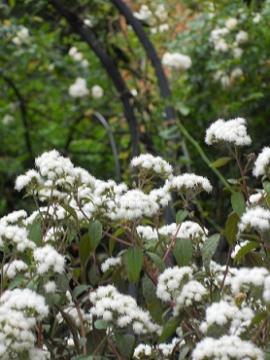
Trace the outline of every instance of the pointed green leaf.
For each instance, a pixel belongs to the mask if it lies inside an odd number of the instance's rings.
[[[187,217],[189,213],[187,210],[179,210],[176,215],[176,223],[179,224],[183,222]]]
[[[99,221],[95,220],[94,220],[92,221],[91,221],[88,227],[88,231],[90,242],[90,246],[91,252],[94,252],[99,244],[102,238],[102,225]]]
[[[116,343],[117,347],[122,355],[126,357],[125,358],[129,359],[132,357],[135,343],[135,338],[133,335],[129,334],[117,334],[116,337]]]
[[[163,327],[159,340],[160,343],[164,342],[170,337],[174,334],[177,328],[180,324],[180,320],[181,321],[179,317],[173,317],[175,318],[170,318],[165,324]]]
[[[214,234],[205,240],[205,242],[202,248],[202,253],[203,263],[206,269],[210,268],[209,267],[210,262],[217,248],[220,238],[220,234]]]
[[[190,239],[188,238],[185,238],[181,239],[177,239],[173,250],[173,254],[179,266],[185,266],[189,265],[192,258],[193,250],[192,243]]]
[[[124,261],[126,268],[127,272],[128,280],[133,283],[137,282],[139,280],[141,269],[142,271],[143,263],[143,251],[142,249],[138,247],[133,247],[135,248],[129,248],[125,253],[124,257]]]
[[[245,211],[245,207],[246,207],[245,203],[245,199],[243,193],[239,192],[233,192],[231,196],[231,201],[232,207],[235,213],[237,213],[240,217]]]
[[[147,252],[147,254],[153,262],[157,268],[161,271],[164,271],[165,267],[165,265],[163,261],[160,256],[152,252]]]
[[[230,161],[231,161],[232,158],[230,157],[223,157],[219,158],[212,163],[211,162],[211,167],[214,168],[219,168],[225,166]]]
[[[229,216],[226,222],[225,229],[225,234],[227,241],[229,245],[233,245],[236,242],[238,230],[239,217],[237,213],[233,212],[229,215]]]

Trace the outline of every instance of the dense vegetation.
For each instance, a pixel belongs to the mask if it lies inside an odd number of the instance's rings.
[[[0,155],[0,214],[1,281],[0,312],[0,359],[203,359],[267,359],[269,355],[269,309],[270,297],[269,236],[270,226],[269,131],[270,71],[269,43],[270,1],[186,1],[60,0],[11,0],[0,3],[0,93]]]

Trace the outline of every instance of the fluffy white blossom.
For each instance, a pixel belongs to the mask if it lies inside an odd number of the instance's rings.
[[[101,269],[103,273],[107,272],[109,269],[114,268],[120,265],[121,265],[122,261],[121,257],[111,257],[107,259],[101,264]]]
[[[15,119],[14,116],[10,115],[11,114],[6,114],[2,119],[2,124],[5,125],[12,125],[10,124],[14,123]]]
[[[235,47],[234,47],[232,51],[233,51],[233,54],[234,58],[239,59],[242,57],[243,53],[243,49],[238,46],[237,46]]]
[[[49,281],[44,285],[44,289],[46,293],[54,293],[56,290],[56,283],[53,281]]]
[[[242,216],[239,223],[238,227],[240,232],[242,232],[250,228],[252,228],[259,231],[264,231],[270,228],[270,210],[264,208],[260,206],[257,206],[252,208],[248,208]]]
[[[151,174],[153,173],[167,177],[168,177],[172,174],[173,170],[171,165],[166,161],[160,157],[158,156],[154,156],[150,154],[143,154],[139,156],[132,159],[131,163],[131,167],[133,168],[137,168],[150,172]]]
[[[176,176],[169,180],[170,188],[173,190],[181,192],[181,191],[185,191],[192,190],[201,191],[203,190],[209,193],[210,192],[212,191],[212,186],[207,178],[205,177],[190,173],[187,173],[182,175]]]
[[[145,226],[139,225],[141,226],[137,226],[136,230],[140,237],[145,240],[157,240],[158,238],[158,233],[156,229],[154,229],[150,226]]]
[[[178,53],[171,53],[167,52],[163,55],[162,59],[162,63],[165,67],[166,66],[179,70],[185,70],[189,69],[192,65],[192,62],[190,57],[186,55]]]
[[[163,4],[159,4],[156,9],[155,11],[155,15],[159,18],[160,21],[166,21],[168,17],[168,14],[164,5]]]
[[[177,298],[181,291],[181,287],[183,287],[185,283],[192,279],[192,275],[193,271],[191,267],[186,266],[182,267],[175,266],[171,268],[167,268],[159,277],[156,291],[157,297],[164,301],[170,301]]]
[[[163,187],[154,189],[150,191],[149,195],[151,199],[161,207],[165,207],[168,206],[168,205],[171,200],[170,187],[168,183],[166,183]]]
[[[4,275],[6,275],[9,279],[13,279],[18,273],[27,271],[28,267],[26,263],[24,261],[20,260],[13,260],[13,261],[4,265],[3,270]]]
[[[233,293],[235,294],[239,293],[241,289],[245,290],[250,288],[250,286],[257,287],[261,287],[264,285],[265,279],[269,274],[268,270],[266,268],[260,267],[255,267],[251,268],[243,268],[237,269],[237,271],[230,277],[227,279],[226,277],[226,284],[230,286]]]
[[[151,356],[152,354],[152,347],[150,345],[144,344],[138,344],[134,350],[133,358],[138,359],[143,359]]]
[[[144,216],[150,217],[157,213],[159,209],[159,205],[148,195],[144,193],[138,189],[133,189],[125,193],[118,199],[119,203],[117,207],[117,212],[115,216],[111,214],[114,218],[129,220],[140,218]]]
[[[243,30],[239,31],[236,35],[236,43],[238,44],[242,44],[247,42],[249,38],[248,33],[245,31],[241,31]]]
[[[36,322],[41,320],[48,315],[48,308],[45,303],[45,299],[40,295],[31,290],[26,288],[27,289],[21,289],[7,290],[0,296],[0,357],[4,360],[9,360],[14,357],[14,354],[18,355],[19,354],[31,352],[35,347],[36,339],[34,331],[35,331]]]
[[[149,313],[138,306],[134,298],[128,295],[124,295],[118,292],[118,291],[113,285],[99,286],[96,290],[90,293],[90,300],[93,304],[91,311],[92,315],[111,323],[118,327],[123,328],[129,325],[132,325],[133,331],[137,334],[157,333],[161,328],[153,322]]]
[[[188,306],[186,307],[193,306],[195,302],[196,303],[201,303],[204,297],[207,293],[206,289],[202,284],[197,281],[193,280],[192,280],[185,284],[176,299],[176,306],[173,313],[177,314],[181,309],[182,308]]]
[[[44,247],[40,247],[35,249],[33,253],[34,260],[36,261],[37,271],[38,274],[43,274],[51,270],[52,271],[58,273],[63,273],[64,269],[65,262],[65,258],[61,255],[50,245],[45,245]]]
[[[226,28],[230,29],[228,30],[233,30],[237,25],[238,22],[236,18],[230,18],[226,20],[225,24]]]
[[[28,42],[30,36],[28,28],[21,26],[20,30],[17,31],[16,35],[12,40],[12,41],[14,44],[19,46],[23,44]]]
[[[205,338],[198,343],[192,353],[192,360],[202,360],[206,359],[219,360],[231,359],[234,360],[238,359],[241,360],[246,359],[259,360],[263,360],[264,358],[263,352],[252,343],[248,341],[241,340],[241,338],[237,336],[226,336],[221,337],[217,339],[209,337]]]
[[[134,12],[134,16],[138,19],[143,21],[147,21],[147,20],[151,19],[151,18],[153,15],[151,11],[147,5],[143,4],[140,8],[138,12]]]
[[[71,47],[68,53],[71,58],[75,61],[79,63],[80,63],[81,66],[85,68],[88,67],[89,64],[87,60],[85,59],[84,58],[83,54],[80,52],[78,50],[74,45],[73,47]]]
[[[225,121],[222,119],[220,119],[210,125],[206,132],[205,140],[206,144],[211,145],[218,143],[227,142],[233,145],[240,146],[251,145],[251,138],[247,133],[246,124],[246,120],[242,118],[237,118],[231,120]]]
[[[253,175],[256,177],[262,176],[266,174],[268,174],[270,162],[270,147],[264,147],[260,154],[258,156],[255,162],[253,170]]]
[[[93,98],[98,99],[102,98],[104,94],[104,91],[102,87],[98,85],[94,85],[91,89],[91,94]]]
[[[23,175],[18,176],[15,183],[15,189],[18,191],[20,191],[31,184],[40,184],[42,181],[40,176],[36,170],[30,169],[32,170],[29,170]]]
[[[69,90],[69,95],[72,97],[77,98],[81,98],[86,96],[89,95],[89,89],[88,91],[86,80],[83,78],[78,77],[72,85],[70,85]]]
[[[240,308],[235,305],[225,301],[221,301],[217,303],[213,303],[207,307],[205,321],[201,324],[200,328],[203,333],[207,332],[209,328],[214,325],[219,326],[226,330],[228,329],[230,335],[240,335],[250,324],[254,316],[254,313],[252,309],[248,307],[244,307]]]
[[[6,243],[8,244],[12,244],[16,247],[19,252],[23,252],[27,248],[31,249],[35,248],[35,244],[28,238],[28,231],[23,227],[17,225],[13,225],[7,224],[3,221],[0,220],[0,246],[2,246]]]

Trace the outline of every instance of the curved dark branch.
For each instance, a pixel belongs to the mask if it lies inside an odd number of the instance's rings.
[[[122,0],[110,0],[119,11],[126,19],[131,26],[138,37],[141,43],[155,70],[160,90],[160,93],[163,98],[167,98],[170,97],[171,93],[166,75],[165,74],[162,65],[155,48],[145,32],[141,23],[136,17],[134,17],[133,13],[127,4]],[[172,106],[167,106],[165,110],[166,110],[166,119],[175,119],[175,112]]]
[[[21,93],[18,88],[10,77],[6,76],[1,70],[0,72],[1,76],[3,79],[7,84],[13,91],[15,95],[18,100],[20,109],[21,117],[22,122],[24,130],[24,135],[26,147],[28,151],[30,161],[32,162],[34,161],[34,157],[31,140],[30,135],[30,130],[28,121],[28,117],[26,104],[24,99]]]
[[[91,48],[95,53],[106,70],[113,82],[115,87],[118,92],[124,108],[124,113],[128,123],[131,137],[132,155],[133,156],[137,155],[139,150],[139,139],[136,118],[131,104],[130,103],[130,93],[122,76],[114,62],[107,53],[102,47],[92,30],[81,21],[79,17],[68,9],[63,6],[59,0],[50,0],[50,2],[59,14],[65,18],[75,32],[80,35],[81,39],[85,41]]]

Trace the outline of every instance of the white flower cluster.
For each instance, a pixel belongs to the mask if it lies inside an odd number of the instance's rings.
[[[14,260],[9,263],[5,264],[3,268],[3,275],[8,277],[6,278],[13,279],[18,273],[25,272],[28,270],[28,266],[27,265],[24,261],[20,260]]]
[[[135,168],[149,172],[153,174],[161,175],[167,178],[172,175],[173,169],[171,165],[163,159],[161,157],[157,156],[156,157],[150,154],[143,154],[139,156],[132,159],[131,164],[131,168]]]
[[[253,171],[253,175],[256,177],[267,175],[269,171],[270,159],[270,147],[264,147],[263,149],[257,158],[254,165]]]
[[[165,31],[169,30],[169,24],[166,22],[168,18],[168,14],[164,5],[163,4],[159,4],[156,8],[152,10],[145,4],[143,4],[139,9],[139,11],[135,12],[134,11],[134,16],[139,20],[146,22],[150,25],[151,25],[151,29],[150,30],[152,34],[161,33],[165,32]]]
[[[122,260],[121,257],[111,257],[107,259],[101,264],[101,269],[103,273],[104,273],[111,269],[121,265],[122,264]]]
[[[36,248],[33,253],[33,257],[36,263],[37,269],[37,273],[41,275],[47,272],[52,271],[56,273],[62,273],[64,272],[65,260],[64,256],[63,256],[56,251],[51,245],[45,245],[44,247]]]
[[[260,206],[256,206],[252,208],[248,208],[242,216],[240,220],[240,222],[238,226],[239,227],[239,231],[242,232],[249,229],[250,228],[252,228],[259,231],[264,231],[270,228],[270,210],[264,208]]]
[[[138,189],[128,191],[120,197],[118,205],[118,209],[115,218],[121,219],[130,220],[143,217],[150,217],[156,214],[159,210],[159,205],[152,199],[150,195],[145,194],[145,193]]]
[[[210,125],[206,132],[205,140],[206,144],[211,145],[218,143],[223,143],[223,142],[231,144],[237,146],[243,146],[251,144],[251,139],[247,132],[246,124],[246,120],[242,118],[237,118],[231,120],[225,121],[222,119],[220,119]]]
[[[200,329],[204,334],[214,325],[219,326],[231,335],[235,335],[239,336],[250,324],[254,316],[253,310],[247,306],[239,308],[235,305],[225,301],[221,301],[217,303],[212,303],[206,310],[206,320],[200,324]]]
[[[78,50],[74,45],[73,47],[71,47],[68,53],[71,58],[75,61],[79,63],[83,68],[87,68],[89,65],[89,63],[87,59],[84,59],[84,58],[83,54],[79,51]]]
[[[190,57],[186,55],[178,53],[171,53],[167,52],[163,55],[162,60],[162,64],[165,66],[170,67],[177,70],[185,70],[189,69],[192,65],[192,61]]]
[[[79,76],[71,86],[70,84],[69,91],[69,95],[74,98],[81,98],[85,97],[89,95],[89,89],[87,88],[87,84],[85,79],[80,77]]]
[[[207,179],[193,174],[185,174],[178,177],[171,177],[172,170],[170,165],[164,160],[159,157],[155,158],[147,154],[137,158],[132,163],[133,166],[140,166],[144,169],[151,167],[152,173],[162,171],[168,178],[162,187],[152,189],[148,194],[139,189],[128,189],[125,184],[116,184],[113,180],[103,181],[96,179],[85,170],[74,167],[70,160],[61,156],[57,151],[53,150],[44,153],[36,159],[36,164],[37,170],[32,170],[24,175],[18,176],[15,186],[17,190],[21,190],[25,188],[35,192],[41,201],[45,201],[52,198],[59,200],[48,207],[39,208],[41,213],[58,221],[63,220],[67,215],[67,211],[60,204],[64,202],[75,211],[77,217],[80,221],[88,220],[97,214],[108,218],[114,221],[118,220],[123,221],[135,220],[144,217],[151,217],[160,213],[160,210],[168,205],[171,199],[171,192],[174,186],[181,186],[198,190],[203,190],[210,191],[212,187]],[[53,230],[48,229],[45,238],[49,241],[53,240],[53,235]],[[31,214],[27,221],[30,223],[38,216],[38,212]],[[55,236],[61,238],[61,227],[58,222],[59,234],[54,233]]]
[[[0,296],[0,357],[4,360],[8,360],[12,358],[16,355],[32,351],[34,351],[36,339],[34,333],[35,327],[38,321],[39,321],[48,315],[48,308],[45,303],[45,299],[41,296],[29,289],[16,289],[14,290],[7,290]]]
[[[247,42],[249,38],[248,33],[245,31],[241,30],[236,33],[233,31],[237,28],[238,23],[237,19],[233,18],[226,19],[225,27],[221,28],[217,28],[211,31],[210,37],[210,41],[213,45],[215,51],[225,53],[232,51],[234,58],[241,58],[243,50],[240,46]],[[234,33],[232,37],[232,32]]]
[[[159,235],[171,238],[171,237],[176,236],[176,238],[184,239],[190,239],[196,243],[201,244],[205,241],[208,231],[205,227],[204,230],[200,225],[195,222],[191,221],[184,221],[180,227],[176,223],[172,223],[168,225],[165,225],[157,229],[153,229],[150,225],[144,226],[137,226],[137,232],[142,239],[147,240],[157,240]]]
[[[19,30],[17,31],[16,36],[12,38],[12,41],[15,45],[20,46],[23,44],[28,43],[30,36],[28,28],[21,26]]]
[[[186,266],[182,267],[175,266],[171,268],[167,268],[159,277],[156,291],[157,297],[164,301],[170,301],[175,300],[179,296],[184,285],[192,279],[192,275],[193,271],[191,267]]]
[[[173,352],[175,348],[177,348],[180,344],[180,342],[183,346],[184,342],[185,341],[182,341],[178,338],[176,337],[172,339],[171,343],[161,343],[155,346],[151,346],[147,344],[140,344],[135,348],[133,356],[134,359],[142,359],[140,360],[149,359],[169,359]]]
[[[98,287],[95,291],[91,292],[90,296],[90,300],[94,306],[90,310],[92,315],[102,319],[118,327],[123,328],[131,325],[135,334],[157,333],[160,331],[160,327],[152,321],[149,313],[139,307],[136,302],[131,296],[122,294],[112,285]]]
[[[4,217],[0,219],[0,246],[3,247],[8,244],[11,245],[11,244],[16,247],[19,252],[24,252],[27,248],[31,249],[35,249],[35,245],[32,241],[28,239],[28,232],[26,228],[20,224],[20,226],[15,224],[10,223],[5,219],[8,217]]]
[[[232,276],[227,279],[226,280],[226,284],[229,285],[233,294],[236,294],[240,292],[240,290],[250,289],[250,287],[263,287],[266,278],[269,274],[268,270],[266,268],[260,267],[254,267],[252,268],[243,268],[237,269],[237,270]]]
[[[190,190],[211,192],[212,190],[212,186],[209,181],[206,177],[200,176],[191,173],[187,173],[182,175],[176,176],[169,180],[169,183],[170,189],[175,191],[182,192],[188,191]]]
[[[225,335],[217,339],[208,337],[199,342],[195,348],[192,353],[192,360],[203,360],[207,359],[218,360],[230,359],[235,360],[241,360],[245,359],[254,360],[263,360],[264,358],[263,352],[252,343],[248,341],[241,340],[241,338],[237,336],[229,336]]]
[[[191,280],[186,284],[183,287],[179,295],[176,299],[176,305],[174,311],[175,314],[178,314],[180,310],[184,307],[189,307],[193,305],[195,303],[201,303],[203,299],[207,294],[207,290],[206,289],[202,284],[195,280]]]

